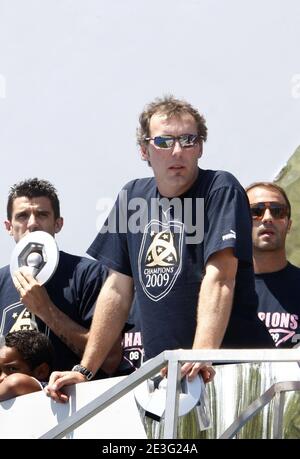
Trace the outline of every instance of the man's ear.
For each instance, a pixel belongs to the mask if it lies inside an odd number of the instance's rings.
[[[144,144],[145,145],[141,145],[140,150],[141,159],[144,161],[148,161],[149,163],[149,155],[148,150],[146,145]]]
[[[12,226],[11,221],[7,220],[5,220],[4,223],[6,229],[11,236],[12,236]]]
[[[32,376],[39,380],[40,381],[47,381],[49,378],[50,373],[50,369],[48,363],[44,362],[43,362],[34,369],[33,372]]]
[[[59,233],[63,226],[64,221],[63,218],[64,217],[60,217],[56,219],[55,226],[55,233]]]
[[[288,232],[289,234],[292,225],[292,221],[291,218],[288,222],[287,234]]]

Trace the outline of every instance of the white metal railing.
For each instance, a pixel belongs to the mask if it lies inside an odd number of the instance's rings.
[[[242,427],[253,417],[260,411],[275,397],[274,421],[273,430],[273,437],[277,439],[282,438],[283,411],[284,407],[284,398],[285,392],[292,391],[300,391],[300,381],[285,381],[273,384],[267,391],[251,403],[238,417],[223,433],[219,438],[222,439],[228,439],[233,438]]]
[[[89,403],[48,431],[40,437],[44,439],[57,438],[62,438],[92,417],[133,389],[145,380],[153,376],[162,368],[167,365],[168,367],[168,381],[166,401],[164,432],[164,438],[169,439],[176,438],[177,432],[177,418],[179,395],[180,369],[182,363],[195,361],[221,363],[271,362],[300,362],[300,348],[294,349],[247,349],[231,350],[227,349],[211,350],[183,350],[165,351],[146,363],[136,371]]]

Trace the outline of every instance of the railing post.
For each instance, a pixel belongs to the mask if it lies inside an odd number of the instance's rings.
[[[177,428],[178,414],[179,392],[179,386],[181,378],[181,367],[176,357],[173,361],[173,357],[171,360],[168,360],[168,377],[167,388],[166,401],[164,429],[164,439],[170,439],[177,438]]]
[[[285,392],[281,391],[275,394],[274,399],[274,413],[273,434],[273,438],[276,439],[282,439],[283,435],[283,416],[284,408]]]

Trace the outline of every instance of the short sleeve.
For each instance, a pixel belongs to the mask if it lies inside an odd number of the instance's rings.
[[[212,192],[208,197],[205,203],[205,214],[204,261],[205,265],[207,261],[212,254],[229,247],[233,247],[235,256],[241,261],[252,262],[252,240],[251,238],[252,224],[247,197],[243,190],[234,186],[224,186]]]
[[[127,232],[127,201],[125,197],[127,190],[123,189],[119,194],[115,204],[104,224],[100,231],[91,245],[86,252],[94,258],[100,261],[109,268],[126,275],[132,277],[132,274],[128,249]]]

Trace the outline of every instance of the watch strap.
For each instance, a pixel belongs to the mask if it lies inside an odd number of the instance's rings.
[[[72,369],[72,371],[75,371],[80,373],[85,376],[86,380],[89,381],[93,378],[94,374],[93,372],[89,370],[85,367],[79,364],[76,364]]]

